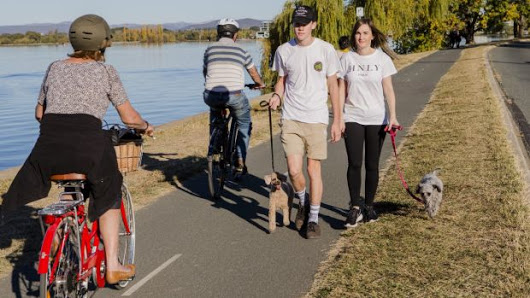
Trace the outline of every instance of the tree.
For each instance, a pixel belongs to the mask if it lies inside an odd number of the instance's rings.
[[[528,26],[527,22],[530,17],[530,0],[513,0],[512,2],[515,6],[516,13],[513,17],[514,25],[513,31],[514,37],[521,38],[523,37],[524,28]]]
[[[274,53],[279,46],[293,38],[294,34],[291,22],[291,17],[296,5],[306,5],[314,8],[317,15],[317,26],[312,35],[318,37],[332,44],[337,44],[339,37],[348,33],[348,23],[345,18],[344,9],[344,0],[299,0],[297,1],[286,1],[283,8],[282,12],[274,18],[270,28],[270,36],[268,40],[264,41],[263,50],[263,56],[261,65],[262,75],[266,83],[269,84],[276,80],[276,74],[271,72],[270,68]]]

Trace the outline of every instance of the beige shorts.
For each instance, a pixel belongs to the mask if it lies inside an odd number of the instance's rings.
[[[286,156],[298,154],[304,156],[306,153],[308,158],[316,160],[325,160],[327,157],[327,124],[319,123],[307,123],[291,120],[282,119],[281,124],[281,139]]]

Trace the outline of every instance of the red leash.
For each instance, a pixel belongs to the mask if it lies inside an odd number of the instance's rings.
[[[395,142],[396,132],[403,129],[402,126],[394,126],[394,125],[389,129],[385,128],[385,130],[390,136],[395,156],[396,160],[396,169],[403,186],[409,195],[413,198],[420,203],[424,204],[424,201],[420,198],[415,195],[410,189],[404,178],[404,177],[403,173],[399,165],[399,161],[397,153],[396,144]]]

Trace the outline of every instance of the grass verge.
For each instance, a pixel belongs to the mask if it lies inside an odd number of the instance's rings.
[[[143,166],[140,170],[127,174],[124,178],[131,192],[135,205],[135,209],[138,210],[154,201],[159,197],[179,187],[182,181],[206,169],[206,153],[208,138],[208,113],[198,115],[159,126],[156,133],[156,140],[145,138]],[[35,202],[21,209],[19,213],[14,215],[7,224],[0,226],[0,277],[4,276],[12,271],[14,267],[24,266],[36,260],[41,241],[40,228],[35,214],[37,210],[56,200],[58,190],[53,187],[48,198]],[[252,114],[253,128],[250,147],[255,146],[269,139],[269,126],[267,110],[259,107],[259,102],[264,99],[268,99],[271,95],[264,95],[252,100]],[[420,53],[400,56],[395,62],[399,70],[434,52],[433,51]],[[0,194],[6,192],[16,171],[8,170],[0,173]],[[273,112],[273,123],[279,123],[279,112]],[[279,125],[273,125],[274,134],[279,132]]]
[[[390,160],[383,174],[376,205],[382,216],[378,223],[362,225],[355,229],[344,232],[320,270],[308,296],[317,297],[483,297],[530,297],[530,241],[529,208],[524,199],[523,185],[507,140],[499,102],[494,96],[487,81],[484,56],[489,47],[478,47],[464,50],[461,57],[441,80],[427,105],[414,124],[400,149],[400,160],[408,177],[420,177],[438,167],[442,168],[440,177],[444,182],[444,199],[439,215],[431,221],[420,206],[405,193],[395,172],[394,159]]]

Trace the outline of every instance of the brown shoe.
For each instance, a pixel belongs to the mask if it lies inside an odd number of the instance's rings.
[[[304,225],[308,217],[309,210],[309,206],[299,206],[298,209],[295,219],[295,225],[297,230],[300,231]]]
[[[298,205],[298,210],[295,219],[295,224],[297,231],[298,229],[299,232],[306,223],[306,221],[308,218],[310,206],[309,208],[309,196],[306,192],[305,196],[306,204],[305,206]]]
[[[318,223],[313,222],[309,222],[307,225],[306,238],[308,239],[312,239],[319,238],[321,235],[321,231],[319,226]]]
[[[115,284],[121,281],[127,280],[131,280],[135,275],[135,265],[131,264],[129,264],[125,266],[130,270],[128,271],[107,271],[106,274],[106,280],[107,284]]]

